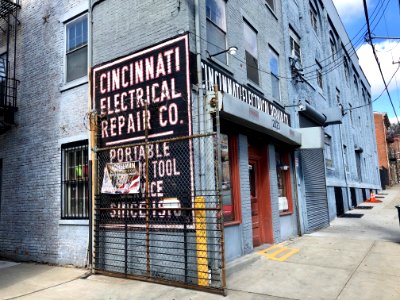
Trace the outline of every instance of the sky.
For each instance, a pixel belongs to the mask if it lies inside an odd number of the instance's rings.
[[[385,87],[376,62],[370,45],[366,43],[364,37],[367,31],[366,22],[363,5],[363,0],[333,0],[334,3],[351,40],[356,49],[360,64],[371,86],[372,100],[378,99],[373,102],[373,110],[387,113],[391,122],[397,124],[396,113],[400,121],[400,39],[389,39],[386,37],[396,37],[400,38],[400,0],[367,0],[368,11],[372,35],[378,37],[385,37],[385,39],[372,39],[375,47],[384,77],[389,86],[389,91],[395,110],[395,112],[390,102],[389,97],[386,92],[382,93],[385,89]]]

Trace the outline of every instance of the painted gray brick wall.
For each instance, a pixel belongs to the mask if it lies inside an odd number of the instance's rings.
[[[64,25],[60,20],[64,14],[85,2],[76,0],[66,1],[23,1],[20,12],[17,45],[17,64],[16,77],[20,80],[18,99],[18,111],[16,115],[17,126],[7,133],[0,136],[0,156],[3,160],[3,177],[0,222],[0,255],[15,259],[40,261],[54,263],[68,263],[83,262],[87,251],[78,251],[83,243],[87,248],[87,226],[71,227],[60,229],[61,187],[61,142],[64,138],[72,141],[74,136],[82,136],[86,131],[83,121],[87,108],[87,84],[64,92],[59,91],[64,86],[64,72],[65,30]],[[43,16],[48,16],[48,22],[44,22]]]
[[[379,187],[379,175],[376,170],[377,162],[375,134],[372,113],[372,106],[363,98],[362,87],[364,87],[367,101],[371,94],[370,86],[358,64],[358,59],[355,55],[351,55],[349,64],[351,70],[350,79],[346,79],[342,58],[344,54],[343,50],[337,53],[336,64],[332,57],[329,35],[330,25],[328,18],[333,22],[333,29],[337,31],[340,39],[336,42],[339,50],[345,44],[348,54],[354,53],[344,28],[339,18],[331,0],[323,0],[324,9],[318,3],[319,21],[319,29],[316,34],[312,27],[309,14],[310,4],[318,1],[300,0],[302,1],[282,0],[283,28],[285,39],[286,57],[290,56],[289,31],[289,26],[300,36],[301,55],[304,72],[303,73],[307,83],[293,82],[288,85],[289,100],[295,105],[299,100],[307,101],[318,110],[330,107],[338,107],[336,100],[336,90],[340,90],[340,101],[347,112],[343,119],[343,124],[325,127],[325,132],[330,135],[332,144],[331,149],[333,168],[326,168],[326,178],[327,186],[338,186],[345,187],[347,183],[350,187],[361,188]],[[316,72],[316,60],[320,63],[324,70],[329,70],[323,74],[323,89],[318,88]],[[355,147],[362,147],[364,151],[361,155],[361,161],[362,179],[358,178],[355,151]],[[349,172],[345,175],[342,153],[343,149],[342,145],[347,145],[347,157]],[[335,210],[335,203],[334,194],[328,193],[330,212]],[[299,127],[298,118],[298,113],[292,108],[292,120],[295,127]],[[357,90],[353,80],[352,64],[357,73],[359,90]],[[350,105],[353,107],[364,106],[353,110],[350,115],[349,111]],[[289,64],[286,73],[290,74]],[[336,68],[328,68],[334,64]]]

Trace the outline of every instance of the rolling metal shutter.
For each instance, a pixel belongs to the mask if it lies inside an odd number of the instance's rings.
[[[329,226],[329,214],[327,196],[326,188],[325,169],[323,151],[322,149],[305,149],[300,151],[301,160],[305,186],[305,193],[306,203],[305,208],[307,219],[305,230],[308,233],[324,227]]]

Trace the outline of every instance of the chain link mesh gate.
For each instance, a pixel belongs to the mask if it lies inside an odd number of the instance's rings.
[[[219,293],[223,293],[225,286],[223,247],[223,215],[218,190],[218,153],[219,146],[217,133],[212,132],[170,139],[160,139],[116,147],[108,147],[96,150],[97,156],[98,190],[96,194],[94,228],[95,228],[94,253],[95,268],[97,273],[110,273],[117,275],[180,286],[202,289]],[[108,164],[117,161],[136,161],[140,175],[135,184],[139,184],[139,192],[135,194],[113,194],[100,193],[104,182],[104,174]],[[185,165],[188,161],[191,167]]]

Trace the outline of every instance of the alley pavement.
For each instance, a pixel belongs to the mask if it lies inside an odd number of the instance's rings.
[[[400,299],[400,225],[395,205],[400,205],[400,184],[378,194],[379,203],[363,203],[359,205],[373,208],[356,208],[347,213],[346,217],[338,218],[331,222],[331,227],[276,245],[264,247],[227,265],[227,297],[197,291],[138,281],[95,275],[87,276],[87,270],[30,263],[17,263],[0,260],[0,299],[177,299],[290,299]]]

